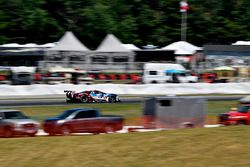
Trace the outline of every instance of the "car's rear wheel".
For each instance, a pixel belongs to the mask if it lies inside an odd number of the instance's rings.
[[[81,98],[81,102],[85,103],[89,102],[89,100],[87,96],[85,95],[84,94]]]
[[[67,126],[62,126],[61,129],[61,134],[65,136],[70,135],[72,133],[70,128]]]

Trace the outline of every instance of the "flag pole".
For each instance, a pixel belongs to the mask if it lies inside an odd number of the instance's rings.
[[[189,8],[187,1],[188,0],[182,0],[180,3],[181,20],[181,41],[186,41],[187,35],[186,36],[187,32],[187,11]]]
[[[182,12],[181,17],[181,41],[186,41],[187,26],[187,12]]]

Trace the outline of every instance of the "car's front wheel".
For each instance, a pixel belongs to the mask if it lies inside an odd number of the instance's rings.
[[[112,125],[106,125],[105,128],[105,133],[109,134],[110,133],[114,133],[115,131],[114,126]]]
[[[67,126],[62,126],[61,129],[61,134],[65,136],[70,135],[72,133],[70,128]]]
[[[109,102],[114,103],[112,102],[116,102],[116,97],[115,96],[111,96],[110,98],[109,96]]]

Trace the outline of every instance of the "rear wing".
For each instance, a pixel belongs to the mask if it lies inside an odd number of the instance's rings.
[[[64,90],[65,93],[69,92],[73,92],[74,91],[68,90]]]

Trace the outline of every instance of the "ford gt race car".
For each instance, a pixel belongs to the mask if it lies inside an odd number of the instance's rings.
[[[97,90],[93,90],[78,92],[67,90],[63,91],[66,93],[66,102],[70,103],[79,102],[85,103],[92,102],[109,102],[111,103],[116,102],[120,102],[120,99],[118,95],[117,94],[109,93],[105,93]]]

